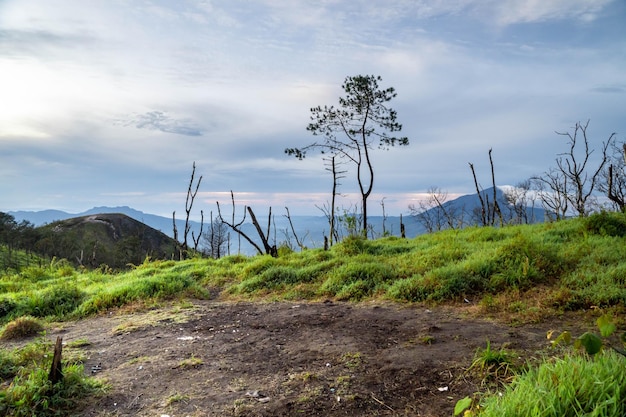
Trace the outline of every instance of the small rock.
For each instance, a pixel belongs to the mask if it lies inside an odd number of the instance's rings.
[[[247,391],[245,395],[246,396],[254,398],[258,398],[260,396],[258,390],[253,390],[255,391]]]

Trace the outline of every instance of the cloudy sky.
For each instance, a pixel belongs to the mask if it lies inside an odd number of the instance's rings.
[[[376,176],[369,212],[378,214],[383,198],[388,215],[404,214],[430,187],[437,186],[452,196],[474,192],[469,162],[473,162],[482,186],[490,186],[488,151],[492,147],[498,185],[514,185],[553,166],[557,154],[566,150],[564,138],[554,133],[571,131],[576,122],[589,120],[589,139],[597,146],[615,131],[620,142],[626,139],[626,3],[622,0],[80,0],[0,0],[0,211],[58,209],[76,213],[97,206],[129,206],[145,212],[169,216],[174,209],[181,214],[193,162],[203,179],[196,205],[198,209],[215,210],[215,200],[230,205],[230,189],[238,202],[263,211],[268,205],[281,212],[287,205],[293,214],[322,214],[317,208],[329,200],[333,180],[319,155],[299,161],[282,153],[285,147],[303,146],[315,139],[306,130],[312,106],[336,104],[344,77],[361,74],[381,75],[383,88],[393,86],[399,94],[391,103],[411,145],[373,153]],[[342,179],[342,206],[349,207],[355,187],[353,176]]]

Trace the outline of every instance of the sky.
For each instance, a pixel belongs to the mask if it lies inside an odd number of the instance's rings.
[[[184,216],[186,193],[193,165],[202,180],[193,211],[216,212],[216,200],[228,216],[232,189],[238,206],[250,205],[259,216],[271,206],[275,213],[320,215],[332,196],[332,177],[319,154],[310,154],[303,162],[284,154],[285,147],[303,147],[316,139],[306,130],[313,106],[337,105],[346,76],[379,75],[381,88],[394,87],[398,95],[388,104],[396,111],[410,146],[372,152],[375,180],[368,207],[369,214],[405,215],[434,186],[448,193],[448,198],[476,192],[468,163],[473,163],[482,188],[491,186],[488,150],[492,150],[497,185],[513,185],[553,168],[557,154],[567,151],[566,140],[555,132],[572,132],[576,122],[589,123],[587,131],[591,146],[597,148],[615,131],[617,141],[626,141],[626,3],[622,0],[78,0],[0,0],[0,211],[59,209],[75,214],[97,206],[128,206],[151,214]],[[341,180],[339,207],[350,211],[359,200],[353,171]]]

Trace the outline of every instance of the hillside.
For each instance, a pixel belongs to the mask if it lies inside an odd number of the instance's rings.
[[[78,217],[57,221],[38,228],[42,237],[37,244],[38,250],[48,256],[54,256],[58,258],[64,258],[84,266],[97,267],[103,264],[113,268],[125,267],[128,263],[137,264],[143,262],[148,256],[152,259],[171,259],[175,254],[176,242],[167,235],[123,214],[117,213],[104,213]]]

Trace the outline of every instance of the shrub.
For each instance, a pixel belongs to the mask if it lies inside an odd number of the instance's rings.
[[[4,349],[0,349],[0,380],[3,380],[11,378],[16,374],[19,369],[19,365],[17,362],[17,358],[15,353]]]
[[[17,303],[13,300],[11,298],[5,297],[4,298],[0,298],[0,321],[10,316],[15,311],[17,307]]]
[[[47,269],[35,266],[29,266],[21,270],[20,275],[19,273],[20,278],[33,282],[44,280],[51,278],[49,271]]]
[[[362,237],[355,235],[350,235],[345,238],[338,244],[333,246],[333,249],[339,253],[340,255],[351,256],[362,254],[366,252],[366,248],[369,242]]]
[[[54,386],[48,379],[47,367],[40,367],[26,374],[18,374],[5,392],[0,392],[0,412],[17,417],[36,416],[41,417],[67,415],[75,408],[81,399],[105,390],[106,388],[102,382],[85,376],[83,365],[69,365],[64,367],[64,378]]]
[[[237,290],[243,292],[253,292],[262,289],[275,289],[282,288],[288,285],[297,283],[299,280],[299,276],[295,269],[291,267],[279,266],[272,266],[264,271],[260,274],[245,280],[237,286]]]
[[[45,290],[38,292],[32,294],[27,304],[28,313],[38,317],[45,317],[52,316],[62,318],[66,315],[72,313],[82,302],[87,295],[75,286],[61,285],[57,285]]]
[[[329,273],[329,276],[320,287],[320,293],[327,295],[335,295],[343,299],[359,300],[372,294],[386,283],[397,278],[396,272],[388,265],[371,261],[363,261],[365,259],[355,258],[351,263],[344,265]]]
[[[32,317],[24,316],[25,317],[20,317],[8,323],[4,329],[0,338],[5,340],[22,338],[34,336],[42,332],[44,328],[40,321]]]
[[[626,216],[622,213],[610,213],[603,211],[602,212],[593,214],[585,219],[585,229],[589,232],[603,236],[620,237],[626,236]]]
[[[417,274],[406,279],[394,281],[387,290],[387,294],[393,299],[398,301],[419,302],[427,299],[432,290],[426,283],[422,275]]]
[[[81,315],[86,315],[93,314],[110,309],[120,307],[132,302],[139,300],[162,299],[169,299],[185,295],[203,298],[208,296],[207,290],[203,288],[190,276],[182,276],[164,272],[163,273],[118,285],[99,292],[81,305],[79,311]]]

